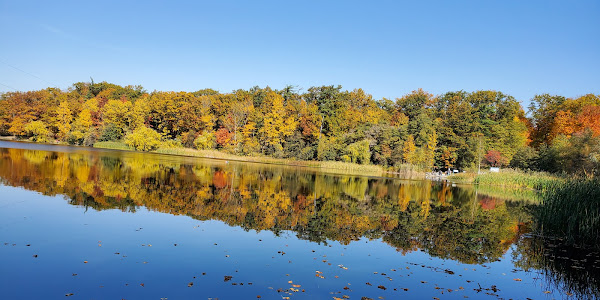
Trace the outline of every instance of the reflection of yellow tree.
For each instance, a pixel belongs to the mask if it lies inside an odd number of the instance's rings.
[[[47,194],[66,194],[73,204],[85,205],[100,209],[118,208],[127,211],[133,211],[139,206],[166,213],[187,215],[200,219],[218,219],[230,224],[258,230],[296,230],[301,237],[318,241],[329,239],[347,243],[365,236],[381,237],[400,251],[410,251],[421,248],[436,256],[458,258],[465,262],[483,261],[499,257],[514,240],[516,222],[509,215],[505,205],[501,203],[494,209],[484,210],[473,200],[474,192],[458,192],[446,185],[427,182],[360,178],[328,175],[290,168],[252,164],[225,163],[221,161],[205,161],[201,164],[186,164],[183,159],[165,158],[157,155],[134,153],[105,154],[59,153],[13,149],[0,149],[0,178],[9,185],[20,186]]]

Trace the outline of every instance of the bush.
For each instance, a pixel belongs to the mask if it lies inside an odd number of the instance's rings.
[[[132,132],[134,133],[128,134],[125,138],[125,142],[128,146],[132,147],[137,150],[145,151],[149,151],[156,150],[161,144],[161,134],[147,127],[140,127]]]
[[[214,132],[209,132],[207,131],[197,137],[193,142],[196,149],[203,150],[212,149],[215,147],[216,143],[216,138]]]
[[[29,123],[24,127],[24,128],[27,133],[31,138],[33,141],[40,142],[48,142],[49,140],[48,141],[49,132],[45,125],[43,121],[33,121]]]
[[[369,141],[367,140],[361,140],[363,141],[356,142],[349,145],[346,149],[346,155],[343,156],[343,160],[346,161],[345,156],[348,156],[351,162],[355,163],[364,164],[369,164],[371,155]]]
[[[526,146],[518,150],[510,162],[510,167],[519,169],[524,170],[537,170],[537,166],[536,162],[538,161],[539,157],[539,153],[534,149],[530,147]]]
[[[101,141],[117,141],[123,138],[123,132],[120,128],[115,125],[111,123],[107,125],[103,128],[103,129],[98,140]]]
[[[181,135],[181,143],[182,143],[184,147],[191,148],[194,146],[194,142],[198,135],[196,131],[192,130],[189,131],[182,134]]]

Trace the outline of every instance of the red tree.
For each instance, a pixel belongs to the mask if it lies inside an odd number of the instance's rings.
[[[499,151],[493,149],[488,151],[484,158],[488,163],[490,165],[494,167],[499,167],[507,164],[507,159],[504,157],[502,155]]]

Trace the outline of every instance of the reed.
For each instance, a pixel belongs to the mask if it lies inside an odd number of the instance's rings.
[[[481,174],[467,173],[461,173],[448,177],[453,181],[461,183],[469,183],[483,185],[498,186],[521,189],[522,188],[540,191],[544,190],[551,183],[563,181],[564,178],[544,172],[523,171],[510,169],[505,169],[498,173],[487,172]]]
[[[562,179],[544,172],[524,172],[516,170],[512,170],[508,169],[498,173],[485,173],[478,175],[473,183],[487,185],[498,185],[515,188],[528,188],[540,191],[545,189],[549,185]]]
[[[127,150],[132,151],[136,150],[122,142],[114,141],[101,141],[103,142],[98,142],[93,145],[94,148],[110,149],[119,150]]]
[[[597,177],[588,179],[573,179],[562,182],[554,182],[548,185],[542,195],[542,201],[536,212],[537,226],[540,235],[553,237],[565,240],[569,244],[589,246],[600,249],[600,181]]]

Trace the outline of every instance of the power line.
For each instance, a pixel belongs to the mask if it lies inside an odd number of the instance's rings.
[[[9,88],[15,91],[16,91],[18,90],[10,86],[0,83],[0,85],[4,86],[5,87]]]
[[[52,86],[58,87],[59,86],[35,75],[9,64],[2,60],[0,60],[0,62],[1,62],[6,65],[12,68],[22,72],[40,80]]]

